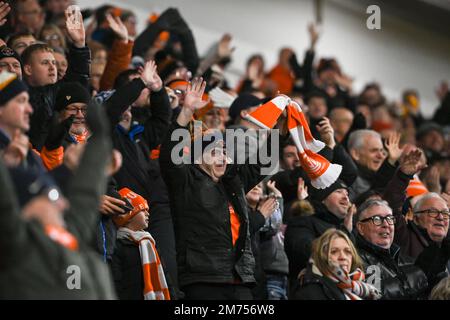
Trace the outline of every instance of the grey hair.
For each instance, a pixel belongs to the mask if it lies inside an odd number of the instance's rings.
[[[381,139],[381,135],[377,132],[373,130],[365,129],[361,129],[355,131],[350,134],[349,139],[347,144],[348,150],[356,149],[357,150],[361,149],[364,144],[364,139],[369,136],[370,136]]]
[[[423,205],[427,200],[435,198],[435,199],[439,199],[446,203],[446,201],[437,193],[433,192],[429,192],[421,196],[414,206],[413,208],[413,212],[416,212],[421,210]]]
[[[356,215],[356,221],[360,221],[363,214],[365,212],[371,208],[375,206],[382,206],[387,208],[392,214],[392,210],[388,203],[386,201],[377,199],[369,199],[364,202],[358,207]]]

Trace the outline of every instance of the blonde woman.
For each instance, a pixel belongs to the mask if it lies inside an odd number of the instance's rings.
[[[315,240],[312,245],[312,254],[309,265],[300,273],[297,285],[292,292],[292,299],[307,300],[349,300],[378,299],[381,297],[379,291],[373,286],[364,282],[365,277],[361,268],[362,264],[361,260],[352,242],[344,232],[334,229],[329,229],[321,236]]]
[[[44,42],[48,44],[51,48],[56,49],[61,49],[65,52],[67,50],[67,46],[65,37],[63,33],[60,28],[56,25],[52,24],[45,24],[40,32],[39,39],[39,40]]]

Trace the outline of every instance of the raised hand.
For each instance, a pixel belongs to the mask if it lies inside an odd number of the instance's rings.
[[[321,136],[321,138],[326,145],[331,149],[333,149],[334,148],[336,144],[334,136],[334,130],[330,123],[329,119],[325,116],[319,123],[316,127]]]
[[[310,23],[308,26],[308,31],[310,38],[311,45],[311,49],[315,49],[314,48],[319,38],[319,33],[317,29],[315,24],[314,23]]]
[[[106,18],[109,24],[109,26],[114,32],[123,42],[128,43],[128,31],[126,27],[121,20],[120,17],[114,17],[110,14],[106,14]]]
[[[404,173],[408,175],[414,175],[425,167],[421,165],[421,160],[422,152],[417,149],[412,151],[401,157],[399,161],[400,163],[400,170]]]
[[[297,199],[300,200],[305,200],[308,196],[308,189],[306,185],[305,187],[305,181],[300,177],[298,178],[297,191]]]
[[[100,205],[99,210],[103,215],[124,214],[125,210],[120,207],[125,205],[125,202],[121,200],[107,195],[103,195],[101,201]]]
[[[440,172],[438,167],[437,166],[433,166],[425,177],[424,181],[429,191],[432,192],[440,193],[441,191],[440,176]]]
[[[69,10],[70,6],[69,9],[65,11],[66,25],[67,32],[75,47],[80,48],[85,47],[85,38],[86,40],[85,30],[83,22],[83,18],[81,12],[78,10]]]
[[[163,83],[156,70],[158,68],[153,60],[149,60],[151,61],[146,62],[144,68],[140,70],[141,78],[148,88],[149,88],[153,91],[159,91],[163,87]]]
[[[267,183],[267,187],[275,196],[276,197],[280,198],[282,197],[282,193],[276,188],[276,184],[275,181],[268,181]]]
[[[11,9],[11,8],[8,3],[2,2],[0,2],[0,26],[3,26],[6,22],[7,21],[6,17],[10,11]]]
[[[184,103],[184,108],[187,109],[193,113],[196,110],[205,107],[209,103],[209,99],[208,101],[201,100],[203,95],[206,87],[206,82],[201,78],[194,78],[193,81],[188,84],[185,96]]]
[[[270,217],[276,210],[279,204],[275,197],[267,197],[266,199],[262,200],[258,207],[259,212],[266,218]]]
[[[10,143],[5,149],[2,155],[6,165],[9,167],[15,167],[19,165],[23,161],[27,155],[29,148],[29,140],[27,135],[26,135],[18,129],[14,133]]]
[[[385,146],[388,152],[388,160],[390,164],[394,166],[396,162],[400,157],[402,154],[403,150],[404,149],[399,147],[400,135],[400,134],[396,132],[392,132],[385,143]]]
[[[353,229],[353,217],[357,210],[355,205],[354,204],[350,204],[347,214],[344,219],[344,221],[343,223],[346,229],[351,233]]]
[[[230,34],[224,34],[221,39],[218,45],[218,56],[221,58],[230,57],[235,48],[230,46],[230,45],[232,38]]]

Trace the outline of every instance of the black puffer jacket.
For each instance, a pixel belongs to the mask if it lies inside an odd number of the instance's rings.
[[[370,243],[358,235],[356,238],[356,244],[358,252],[362,259],[368,283],[373,284],[377,289],[381,291],[383,296],[382,299],[392,300],[401,299],[413,299],[426,298],[426,294],[428,289],[428,282],[427,277],[423,271],[414,264],[414,259],[400,255],[400,249],[397,245],[393,244],[389,250],[377,246]]]
[[[239,280],[245,283],[255,283],[254,272],[255,262],[251,247],[248,210],[245,195],[264,177],[260,175],[261,168],[260,164],[250,165],[228,165],[225,173],[216,184],[208,175],[196,165],[188,164],[173,164],[171,157],[172,150],[180,142],[171,140],[172,132],[177,129],[188,129],[179,125],[175,122],[171,126],[165,140],[161,146],[160,163],[163,176],[168,188],[175,230],[179,281],[180,287],[193,283],[203,282],[214,283],[232,283]],[[240,221],[239,237],[233,247],[230,218],[229,203],[232,205]]]

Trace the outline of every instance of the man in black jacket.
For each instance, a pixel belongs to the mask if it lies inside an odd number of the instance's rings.
[[[312,193],[311,197],[314,202],[316,213],[310,216],[304,216],[292,217],[288,222],[285,237],[285,248],[289,261],[289,276],[291,283],[296,280],[299,273],[306,266],[311,254],[311,247],[313,240],[319,237],[327,230],[331,228],[339,229],[343,231],[353,240],[352,231],[352,220],[354,209],[348,197],[348,188],[342,180],[338,179],[337,181],[327,188],[320,190],[310,188]]]
[[[206,102],[201,99],[207,82],[196,79],[188,87],[183,107],[176,121],[170,128],[165,140],[161,146],[160,162],[162,173],[168,187],[176,236],[179,283],[187,299],[252,299],[249,286],[255,283],[254,272],[255,262],[251,249],[249,225],[249,216],[245,196],[263,177],[260,172],[262,168],[260,164],[230,165],[224,152],[223,140],[211,142],[202,153],[204,161],[199,164],[188,164],[178,161],[176,149],[185,143],[188,148],[191,141],[189,132],[187,127],[195,110],[204,106]],[[185,140],[180,143],[178,134],[186,135]],[[177,149],[183,152],[187,148]]]
[[[47,44],[34,44],[28,47],[22,54],[23,70],[24,79],[30,87],[30,102],[33,108],[33,114],[31,118],[31,126],[29,134],[33,147],[40,151],[44,144],[48,131],[50,121],[54,113],[54,108],[56,101],[56,96],[61,84],[65,81],[72,82],[77,82],[87,88],[90,76],[90,50],[85,44],[85,30],[82,22],[77,29],[70,26],[69,17],[66,18],[67,30],[69,37],[72,42],[69,47],[68,60],[68,68],[65,76],[61,81],[57,82],[57,74],[56,61],[53,55],[53,50]],[[81,12],[76,18],[82,21]]]
[[[376,286],[383,294],[383,299],[411,299],[426,298],[429,291],[443,273],[448,259],[448,243],[439,248],[431,245],[422,251],[415,262],[413,258],[401,255],[399,246],[393,244],[395,218],[387,202],[380,200],[368,200],[358,208],[356,228],[358,232],[356,239],[356,245],[359,253],[364,263],[368,282]]]

